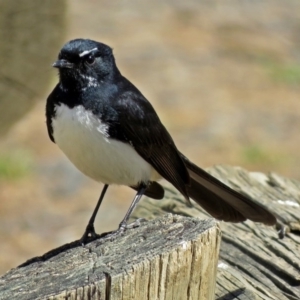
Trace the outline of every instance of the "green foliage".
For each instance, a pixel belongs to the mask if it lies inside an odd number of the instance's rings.
[[[31,156],[28,152],[24,151],[12,151],[14,152],[6,153],[0,153],[0,179],[13,180],[18,179],[24,177],[30,173],[30,171],[32,164],[32,160]]]
[[[280,161],[280,157],[279,157],[270,151],[263,148],[258,145],[250,145],[252,146],[245,147],[242,152],[242,156],[246,163],[253,164],[276,164]]]
[[[267,61],[266,66],[271,77],[274,81],[283,83],[291,85],[300,85],[300,64],[283,64],[275,62],[268,62]]]
[[[272,71],[272,75],[275,80],[284,82],[290,84],[300,84],[300,66],[285,66],[283,67],[274,67]]]

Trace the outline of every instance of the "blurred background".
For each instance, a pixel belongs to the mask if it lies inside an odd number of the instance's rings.
[[[34,256],[41,255],[52,248],[81,237],[102,188],[101,184],[93,182],[79,173],[49,139],[46,130],[44,109],[46,98],[57,82],[57,73],[51,66],[63,44],[69,40],[78,37],[95,39],[113,46],[118,66],[123,74],[132,81],[153,104],[161,119],[172,135],[179,149],[200,166],[207,167],[217,164],[226,164],[242,166],[250,171],[273,172],[300,180],[300,34],[300,2],[296,0],[283,2],[279,0],[259,1],[242,0],[220,1],[213,0],[161,1],[124,0],[120,1],[90,0],[36,0],[20,1],[0,0],[0,234],[1,238],[0,255],[0,274]],[[101,232],[115,229],[127,210],[135,192],[125,187],[111,187],[100,210],[96,224],[96,231]]]

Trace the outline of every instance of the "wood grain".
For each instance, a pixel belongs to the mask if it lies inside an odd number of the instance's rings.
[[[215,282],[221,232],[216,222],[212,219],[202,220],[167,214],[162,218],[147,222],[143,222],[140,227],[126,230],[124,234],[114,236],[108,235],[83,246],[75,242],[47,255],[29,261],[25,266],[11,270],[0,278],[0,299],[52,299],[117,299],[179,299],[214,299],[215,291]]]
[[[230,186],[242,193],[267,206],[276,216],[287,232],[287,236],[283,239],[278,238],[278,228],[266,226],[249,221],[239,224],[221,223],[222,235],[217,279],[216,300],[247,299],[276,299],[280,300],[291,299],[300,299],[300,232],[299,228],[300,222],[300,183],[295,180],[286,178],[274,173],[266,174],[254,172],[248,172],[239,167],[217,166],[207,170],[212,174]],[[134,213],[132,220],[138,217],[149,218],[159,217],[167,212],[175,213],[180,215],[207,218],[208,214],[195,204],[193,208],[187,207],[183,199],[173,187],[167,186],[165,199],[161,201],[146,199],[142,201]]]

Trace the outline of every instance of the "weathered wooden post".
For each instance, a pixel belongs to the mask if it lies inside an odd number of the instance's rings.
[[[218,224],[212,219],[202,220],[169,214],[161,218],[148,222],[142,223],[140,227],[128,230],[123,234],[113,238],[108,236],[94,241],[84,246],[74,243],[66,247],[62,252],[58,254],[62,249],[48,254],[24,267],[13,269],[0,278],[0,299],[16,299],[20,300],[31,299],[85,299],[109,300],[128,299],[151,300],[156,299],[167,300],[200,299],[211,300],[215,299],[215,293],[216,275],[221,234]]]
[[[274,173],[266,174],[255,172],[248,172],[239,167],[221,166],[216,166],[207,171],[235,189],[262,203],[275,213],[278,219],[287,230],[287,236],[283,239],[278,239],[278,228],[266,226],[249,221],[238,224],[234,224],[221,222],[222,238],[217,277],[216,300],[236,300],[240,299],[259,300],[277,300],[300,299],[300,182],[280,176]],[[149,219],[170,212],[187,216],[200,216],[203,220],[209,216],[198,205],[191,208],[187,207],[184,201],[173,187],[166,186],[167,192],[163,201],[144,199],[134,213],[132,220],[142,217]]]
[[[76,242],[63,246],[29,262],[25,267],[13,269],[0,278],[0,300],[13,299],[99,299],[103,300],[128,299],[159,299],[236,300],[240,299],[259,300],[281,300],[300,299],[300,182],[288,179],[275,174],[250,173],[240,168],[217,166],[208,171],[231,186],[266,205],[277,215],[279,220],[287,228],[287,235],[283,240],[279,239],[276,228],[250,222],[239,224],[221,223],[222,235],[219,262],[218,257],[220,237],[219,223],[207,218],[206,214],[199,207],[189,208],[179,194],[173,188],[166,186],[166,198],[161,201],[144,199],[137,208],[132,219],[143,217],[158,219],[142,223],[140,227],[128,230],[120,236],[113,238],[107,236],[83,246]],[[202,221],[194,216],[205,218]],[[166,211],[174,213],[165,215]],[[184,217],[173,214],[180,214]]]

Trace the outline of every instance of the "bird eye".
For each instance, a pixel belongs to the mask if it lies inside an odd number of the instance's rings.
[[[88,56],[86,60],[86,62],[90,65],[94,64],[95,61],[95,57],[93,56]]]

